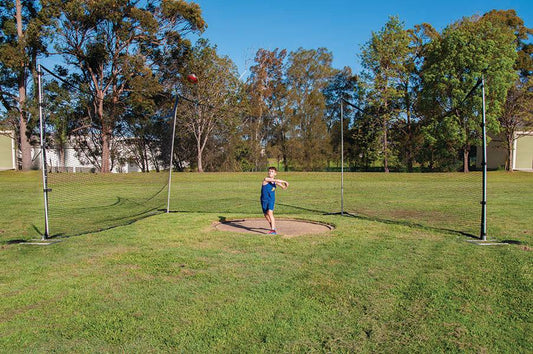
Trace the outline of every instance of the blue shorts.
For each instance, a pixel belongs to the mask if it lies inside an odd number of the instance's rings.
[[[264,214],[266,214],[268,210],[274,210],[274,208],[275,200],[261,200],[262,209]]]

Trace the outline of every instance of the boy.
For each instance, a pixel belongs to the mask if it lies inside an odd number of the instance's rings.
[[[279,185],[282,189],[286,189],[289,185],[287,181],[276,179],[277,171],[275,167],[268,167],[268,177],[265,177],[262,183],[261,196],[261,203],[263,212],[266,219],[270,225],[270,229],[269,234],[276,235],[276,230],[275,219],[273,213],[275,201],[275,194],[276,186]]]

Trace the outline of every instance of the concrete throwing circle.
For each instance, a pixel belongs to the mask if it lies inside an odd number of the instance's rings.
[[[276,218],[277,234],[283,236],[297,236],[307,234],[315,234],[327,232],[333,230],[333,226],[317,222],[304,220]],[[216,223],[214,226],[217,230],[244,233],[259,234],[268,235],[270,227],[265,218],[250,218],[248,219],[241,219],[229,220]]]

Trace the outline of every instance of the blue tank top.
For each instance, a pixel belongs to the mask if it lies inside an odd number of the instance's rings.
[[[275,196],[276,184],[273,182],[269,182],[268,184],[262,185],[261,194],[261,200],[264,201],[271,201],[269,200],[275,201]]]

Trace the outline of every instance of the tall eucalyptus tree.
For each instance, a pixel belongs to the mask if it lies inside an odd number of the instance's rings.
[[[440,142],[440,146],[444,149],[462,154],[463,172],[469,172],[469,155],[471,147],[481,143],[481,94],[475,93],[469,94],[483,74],[485,75],[487,98],[486,123],[488,132],[497,132],[499,115],[508,90],[512,85],[516,77],[513,67],[517,56],[512,31],[495,25],[487,21],[481,21],[477,16],[463,19],[445,28],[439,39],[432,42],[424,64],[423,83],[424,106],[433,117],[430,124],[437,127],[434,131],[437,135],[429,138]]]
[[[264,49],[259,49],[256,54],[254,61],[255,64],[250,68],[251,74],[248,80],[247,90],[250,101],[250,111],[245,122],[245,134],[249,143],[250,154],[254,165],[254,170],[258,170],[261,167],[259,162],[266,148],[269,136],[273,135],[273,130],[276,123],[275,117],[277,112],[274,100],[284,84],[283,79],[283,72],[285,60],[287,54],[286,50],[280,50],[276,49],[272,51]]]
[[[405,75],[409,52],[409,34],[404,28],[398,17],[390,17],[388,21],[378,33],[372,32],[372,38],[363,46],[361,55],[362,65],[365,70],[364,74],[370,85],[369,99],[371,100],[370,104],[377,108],[379,117],[381,118],[382,149],[383,167],[385,172],[389,172],[389,159],[390,155],[389,138],[389,132],[391,121],[397,117],[400,111],[396,102],[402,95],[401,84],[402,75]]]
[[[518,73],[518,77],[509,89],[499,121],[501,128],[501,134],[504,139],[507,152],[506,165],[506,170],[512,171],[511,164],[514,147],[514,143],[520,136],[533,128],[533,43],[528,42],[529,36],[533,35],[533,28],[526,27],[523,20],[516,14],[515,10],[493,10],[483,15],[482,20],[491,22],[494,25],[509,29],[514,33],[517,56],[514,68]]]
[[[12,127],[16,130],[18,145],[21,155],[20,169],[28,171],[31,167],[31,145],[30,141],[32,130],[36,122],[36,114],[31,115],[32,105],[35,114],[35,102],[37,81],[37,59],[47,55],[50,38],[50,33],[49,29],[57,15],[57,1],[44,0],[40,1],[35,0],[0,1],[0,100]]]
[[[79,71],[81,80],[78,85],[89,91],[92,97],[91,105],[87,109],[90,121],[87,127],[87,134],[92,131],[99,135],[97,150],[101,152],[100,166],[101,172],[109,172],[111,168],[111,141],[126,109],[125,103],[132,90],[138,89],[147,90],[161,84],[158,75],[161,63],[153,61],[159,51],[164,51],[169,47],[180,47],[183,43],[182,36],[190,32],[202,32],[206,26],[199,6],[193,2],[164,0],[147,2],[135,0],[101,0],[97,1],[67,0],[63,6],[63,12],[58,27],[57,48],[69,65],[73,65]],[[151,89],[149,95],[154,94]]]
[[[290,53],[287,74],[288,88],[289,86],[287,107],[291,112],[291,144],[294,148],[293,153],[305,170],[311,170],[321,168],[327,158],[326,104],[323,90],[328,84],[335,72],[332,66],[333,54],[324,48],[308,50],[301,48],[296,51]]]

